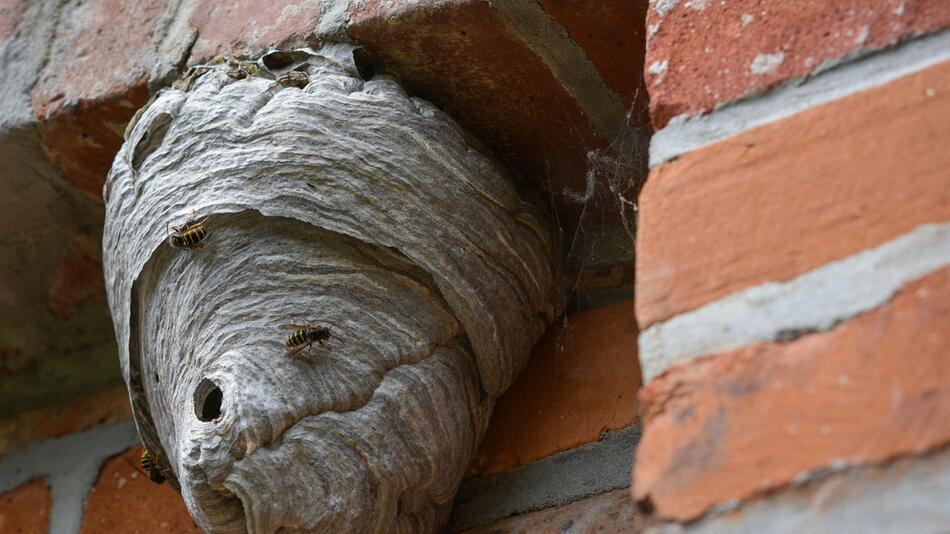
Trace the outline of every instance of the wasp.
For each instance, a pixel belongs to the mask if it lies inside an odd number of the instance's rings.
[[[313,326],[308,323],[304,325],[298,324],[288,324],[279,326],[282,329],[292,329],[296,331],[286,337],[283,343],[287,348],[291,350],[290,354],[295,357],[301,353],[304,349],[310,349],[314,343],[318,343],[322,348],[333,348],[325,342],[331,337],[335,337],[328,326]]]
[[[158,455],[155,456],[144,446],[140,458],[141,469],[135,466],[132,462],[127,459],[126,460],[135,470],[141,472],[147,476],[153,483],[160,484],[164,483],[168,479],[167,472],[164,468],[159,465]]]
[[[173,227],[167,239],[169,245],[176,248],[195,249],[204,247],[203,240],[207,235],[207,231],[205,224],[210,215],[200,219],[187,221],[184,225]]]
[[[267,71],[259,67],[256,62],[250,61],[241,61],[233,62],[233,61],[228,64],[232,67],[226,74],[231,78],[237,80],[253,77],[261,77],[273,79],[273,76]]]
[[[153,455],[147,448],[143,448],[140,460],[141,465],[148,475],[149,479],[156,484],[162,484],[167,478],[162,467],[158,464],[159,460],[159,457]]]
[[[296,87],[302,89],[307,86],[310,82],[309,76],[304,72],[293,70],[278,75],[275,81],[275,85],[279,85],[285,87]]]

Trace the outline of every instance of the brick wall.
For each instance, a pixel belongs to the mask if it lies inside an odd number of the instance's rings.
[[[518,381],[499,401],[489,430],[461,488],[450,530],[634,530],[637,516],[628,497],[633,451],[638,435],[636,394],[640,381],[633,302],[632,200],[645,174],[648,127],[643,79],[645,2],[488,2],[483,0],[327,1],[232,2],[107,0],[92,2],[12,0],[0,3],[0,66],[16,75],[0,80],[0,153],[10,157],[0,173],[0,198],[12,199],[0,216],[0,229],[27,221],[17,234],[33,244],[23,262],[0,262],[0,279],[19,288],[10,298],[0,298],[0,387],[0,427],[0,532],[197,532],[179,495],[168,485],[153,485],[134,469],[140,449],[115,356],[101,279],[102,186],[128,121],[154,92],[172,81],[180,69],[220,54],[259,53],[271,46],[302,46],[324,37],[360,43],[375,71],[395,74],[412,94],[434,101],[550,200],[563,232],[563,273],[570,296],[569,312],[543,338]],[[0,231],[0,250],[24,253],[24,244]],[[63,332],[49,343],[48,331]]]
[[[643,432],[634,469],[633,497],[656,532],[884,532],[937,532],[946,527],[950,474],[946,458],[950,439],[950,366],[948,362],[950,247],[950,50],[950,5],[939,2],[796,1],[779,3],[753,0],[736,2],[654,2],[649,9],[645,74],[655,132],[650,149],[650,173],[641,195],[636,274],[640,356],[646,383],[639,395]]]

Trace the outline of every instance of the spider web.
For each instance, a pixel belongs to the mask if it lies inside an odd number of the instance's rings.
[[[645,109],[645,92],[641,84],[635,94],[622,126],[608,145],[601,148],[591,147],[581,135],[573,135],[569,144],[583,149],[586,154],[586,171],[583,191],[565,187],[558,191],[547,188],[548,200],[558,236],[559,278],[564,281],[565,296],[568,300],[568,308],[561,318],[561,326],[556,345],[558,354],[563,351],[564,337],[569,331],[568,325],[572,313],[632,297],[632,280],[624,280],[620,286],[599,288],[585,287],[584,280],[597,270],[622,269],[624,264],[632,267],[636,246],[638,207],[637,198],[647,174],[649,130]],[[562,110],[563,116],[569,117],[567,110]]]

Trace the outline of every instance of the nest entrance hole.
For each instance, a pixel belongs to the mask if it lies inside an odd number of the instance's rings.
[[[195,415],[201,422],[210,422],[220,418],[222,414],[223,392],[211,379],[204,378],[198,385],[195,391],[194,400]]]

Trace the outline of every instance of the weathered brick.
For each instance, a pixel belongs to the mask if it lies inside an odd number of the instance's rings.
[[[689,364],[673,367],[641,389],[640,398],[644,429],[634,470],[634,496],[640,502],[649,504],[659,518],[681,521],[694,519],[718,503],[744,499],[783,487],[810,471],[845,465],[882,462],[898,456],[935,449],[950,442],[950,368],[946,361],[950,320],[950,268],[945,268],[907,285],[886,305],[846,322],[828,332],[805,336],[787,344],[762,344],[695,360]]]
[[[594,2],[582,0],[540,0],[541,6],[556,22],[564,27],[575,42],[583,48],[588,58],[593,62],[605,84],[620,96],[627,108],[631,109],[645,97],[645,90],[642,85],[645,38],[645,18],[648,1],[613,0]]]
[[[125,126],[138,108],[145,104],[148,99],[148,91],[144,80],[130,88],[115,86],[115,93],[99,101],[82,101],[69,109],[60,109],[40,125],[43,145],[53,159],[63,169],[63,178],[96,201],[101,202],[102,188],[115,155],[122,143]]]
[[[4,228],[0,242],[0,393],[0,419],[44,404],[63,403],[69,399],[120,383],[112,324],[103,298],[103,280],[97,234],[101,231],[101,211],[93,200],[63,183],[47,161],[39,143],[39,134],[31,127],[0,135],[0,160],[5,168],[0,173],[0,197],[5,200],[0,218],[0,227]]]
[[[732,137],[654,168],[640,197],[637,267],[638,298],[637,313],[641,328],[702,305],[737,290],[770,281],[783,280],[892,239],[923,223],[950,220],[950,154],[944,141],[950,133],[950,71],[948,62]]]
[[[318,0],[280,0],[264,2],[253,0],[242,0],[223,2],[212,0],[199,0],[190,16],[189,24],[198,30],[198,36],[191,54],[190,62],[200,62],[220,54],[251,53],[263,50],[270,46],[300,47],[308,44],[319,22],[322,2]]]
[[[201,532],[189,515],[181,496],[169,484],[156,485],[136,469],[142,448],[136,447],[107,461],[104,465],[97,481],[88,498],[80,532],[84,534],[143,533],[161,532],[187,534]]]
[[[18,24],[23,13],[29,5],[30,0],[0,0],[0,46],[2,46],[5,42],[14,32]]]
[[[147,83],[155,59],[152,51],[162,12],[162,3],[155,1],[108,0],[64,5],[49,49],[49,58],[31,92],[31,100],[35,115],[41,124],[43,146],[63,169],[65,179],[95,199],[100,199],[102,184],[122,141],[125,124],[148,97]]]
[[[49,488],[43,480],[33,480],[0,495],[0,532],[30,534],[44,534],[48,532],[49,517],[52,500]]]
[[[588,151],[608,147],[608,140],[592,126],[582,107],[554,75],[548,66],[511,27],[502,14],[489,3],[481,0],[452,1],[438,0],[391,4],[376,2],[357,4],[350,14],[349,34],[364,46],[378,68],[396,73],[411,92],[435,103],[491,147],[495,153],[530,178],[546,184],[549,190],[558,195],[565,188],[577,192],[584,192]],[[580,211],[578,206],[564,208]]]
[[[54,315],[61,320],[66,320],[72,315],[75,308],[90,300],[105,300],[106,296],[102,273],[101,248],[98,238],[84,233],[72,237],[66,252],[57,269],[49,288],[49,306]]]
[[[111,389],[73,400],[64,406],[38,408],[24,412],[0,421],[0,455],[34,441],[58,437],[81,431],[94,426],[113,422],[131,417],[131,413],[127,391],[125,386]]]
[[[950,26],[950,5],[944,0],[795,0],[779,2],[764,0],[742,0],[723,2],[691,1],[653,1],[647,16],[648,40],[646,59],[646,75],[654,126],[660,130],[673,116],[711,111],[716,104],[759,91],[788,79],[809,74],[828,62],[839,61],[851,52],[883,48],[913,35]]]
[[[520,515],[497,522],[463,531],[467,534],[547,533],[575,534],[604,533],[634,533],[640,531],[640,516],[635,509],[629,495],[629,489],[625,488],[594,496],[558,507]]]
[[[472,475],[489,476],[583,444],[599,440],[605,430],[616,430],[631,425],[637,418],[636,395],[641,375],[636,356],[636,328],[631,300],[570,316],[550,329],[539,343],[527,365],[515,382],[498,401],[489,428],[470,470]]]
[[[182,5],[153,1],[108,0],[64,5],[49,52],[49,59],[32,91],[31,99],[35,114],[42,124],[43,145],[63,170],[65,179],[96,199],[100,197],[102,184],[121,143],[125,126],[136,110],[147,102],[150,83],[158,83],[181,63],[202,61],[220,53],[255,53],[274,45],[301,46],[313,33],[320,15],[320,2],[313,0],[286,0],[265,3],[246,1],[224,3],[208,1]],[[194,35],[199,36],[193,47],[188,46]]]
[[[148,79],[151,57],[140,52],[152,46],[151,38],[157,30],[158,19],[162,12],[161,1],[142,2],[131,0],[105,0],[64,5],[52,42],[48,60],[31,94],[34,110],[39,120],[45,120],[82,103],[97,103],[105,99],[116,99],[134,87],[144,84]],[[129,113],[134,113],[138,106],[133,106]]]

